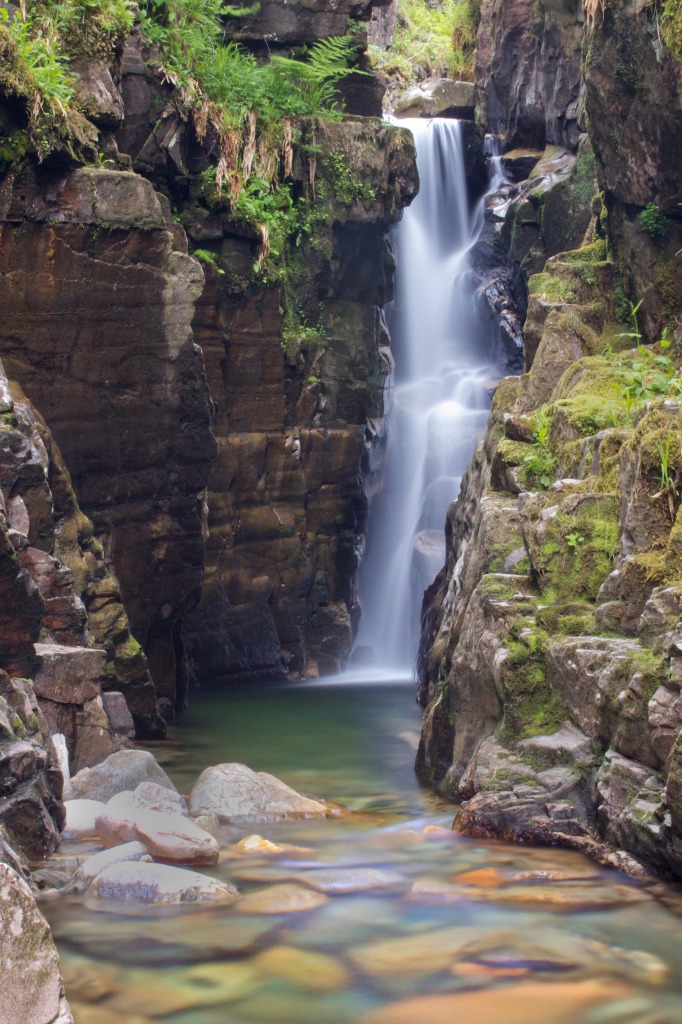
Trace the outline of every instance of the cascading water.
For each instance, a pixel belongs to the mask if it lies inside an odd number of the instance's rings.
[[[372,508],[368,547],[360,578],[362,614],[356,648],[357,660],[367,661],[388,677],[411,672],[418,646],[419,614],[423,593],[444,562],[444,524],[447,507],[457,495],[464,470],[485,427],[491,402],[486,387],[498,373],[486,360],[485,330],[475,308],[468,255],[483,227],[484,201],[471,211],[468,200],[461,123],[450,119],[402,119],[399,124],[412,130],[416,146],[421,190],[392,234],[398,257],[394,301],[386,311],[397,357],[385,489]]]

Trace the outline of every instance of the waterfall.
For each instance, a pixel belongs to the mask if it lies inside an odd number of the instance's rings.
[[[461,478],[485,426],[490,409],[489,386],[499,373],[486,357],[486,333],[476,313],[470,276],[469,253],[483,227],[484,201],[471,210],[468,200],[461,123],[453,119],[404,119],[397,123],[410,129],[415,139],[421,190],[391,235],[397,254],[395,300],[386,310],[393,343],[396,365],[387,456],[386,487],[371,509],[368,545],[360,576],[362,612],[354,660],[356,664],[371,665],[387,677],[411,672],[419,639],[419,617],[423,593],[445,561],[444,525],[447,508],[458,494]]]

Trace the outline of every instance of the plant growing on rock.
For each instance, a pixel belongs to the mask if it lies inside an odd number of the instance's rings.
[[[651,202],[643,209],[639,215],[639,220],[642,227],[654,240],[660,241],[665,237],[668,227],[667,219],[660,209],[655,203]]]
[[[680,495],[679,488],[682,481],[682,476],[679,469],[675,470],[671,460],[671,435],[667,434],[664,444],[661,440],[656,439],[654,443],[660,459],[660,476],[661,490],[653,496],[655,500],[664,496],[667,500],[671,521],[675,522]]]

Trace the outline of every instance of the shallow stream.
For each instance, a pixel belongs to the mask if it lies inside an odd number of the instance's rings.
[[[682,919],[676,909],[682,902],[675,888],[643,885],[571,852],[471,841],[449,832],[454,810],[418,785],[411,768],[420,719],[412,682],[375,684],[319,683],[201,693],[155,754],[184,794],[205,766],[226,761],[240,761],[272,773],[303,792],[342,803],[351,813],[325,820],[223,828],[224,848],[252,832],[302,849],[277,855],[238,854],[226,847],[216,868],[200,869],[236,884],[242,894],[262,893],[262,906],[244,914],[239,905],[125,909],[81,898],[53,897],[42,902],[60,950],[76,1024],[352,1024],[466,1024],[675,1024],[682,1019]],[[310,908],[269,914],[267,887],[292,880]],[[315,869],[354,869],[337,880],[349,892],[318,893]],[[63,845],[60,858],[85,857],[96,844],[70,842]],[[382,875],[362,876],[365,868],[377,868]]]

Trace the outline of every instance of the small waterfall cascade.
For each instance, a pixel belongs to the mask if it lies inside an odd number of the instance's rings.
[[[412,130],[416,146],[421,191],[391,234],[397,257],[395,301],[386,309],[396,362],[390,421],[385,489],[372,505],[368,545],[360,576],[362,615],[353,661],[388,678],[410,674],[417,653],[422,596],[445,561],[444,525],[447,508],[458,494],[462,475],[484,430],[490,407],[489,384],[501,374],[486,356],[486,333],[476,311],[469,256],[484,224],[484,200],[472,210],[468,201],[461,123],[451,119],[415,119],[400,120],[399,124]],[[491,191],[499,184],[499,167],[493,159]]]

